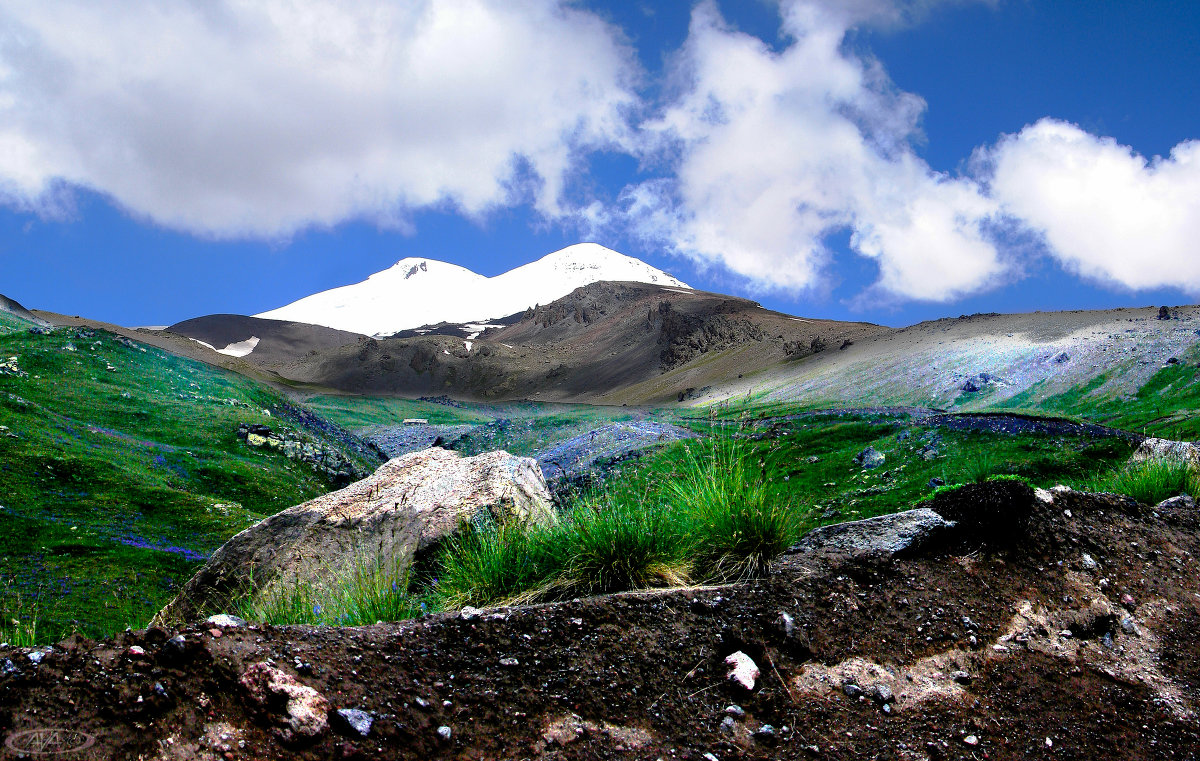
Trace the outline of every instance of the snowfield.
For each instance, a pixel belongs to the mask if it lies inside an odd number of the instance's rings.
[[[556,251],[534,262],[490,278],[452,264],[431,259],[407,258],[362,282],[317,293],[277,309],[255,315],[260,318],[301,322],[369,335],[382,336],[435,323],[477,323],[482,329],[490,320],[508,316],[539,304],[546,304],[564,296],[579,287],[600,281],[632,281],[691,289],[688,285],[650,265],[594,243],[581,243]]]

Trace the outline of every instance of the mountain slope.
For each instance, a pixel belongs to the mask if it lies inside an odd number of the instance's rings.
[[[629,282],[598,282],[579,288],[563,298],[503,320],[504,324],[465,341],[459,334],[380,339],[361,337],[356,343],[299,357],[286,369],[290,380],[312,386],[370,395],[406,395],[447,394],[463,399],[493,400],[512,399],[612,403],[655,403],[703,396],[704,388],[811,355],[892,330],[871,324],[802,319],[766,310],[752,301],[688,289]],[[255,352],[245,358],[255,362]]]
[[[47,322],[39,318],[15,300],[0,294],[0,328],[19,329],[34,326],[47,326]]]
[[[256,318],[239,315],[218,314],[191,319],[169,326],[165,332],[186,336],[224,355],[244,358],[254,355],[253,363],[264,369],[276,371],[284,370],[295,358],[311,352],[330,349],[357,341],[362,335],[310,324]]]
[[[462,267],[430,259],[405,258],[389,269],[370,276],[366,281],[318,293],[255,317],[313,324],[361,334],[380,336],[442,322],[463,323],[507,316],[538,304],[545,304],[569,294],[573,289],[599,281],[636,281],[687,289],[688,285],[649,265],[596,244],[582,243],[554,252],[539,260],[489,279]]]
[[[244,376],[171,354],[111,332],[74,326],[35,333],[26,330],[0,335],[0,452],[0,607],[4,623],[35,613],[43,637],[60,637],[75,628],[93,635],[144,623],[206,554],[251,523],[298,500],[327,492],[335,483],[309,464],[270,447],[253,447],[238,437],[239,425],[266,425],[279,434],[293,434],[323,451],[336,451],[366,472],[379,462],[363,443],[293,403],[282,394]]]

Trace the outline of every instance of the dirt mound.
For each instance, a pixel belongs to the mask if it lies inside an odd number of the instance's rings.
[[[13,747],[58,727],[58,742],[95,742],[71,758],[222,759],[297,758],[804,758],[857,759],[1194,758],[1200,751],[1200,531],[1200,517],[1190,499],[1151,508],[1114,497],[1059,490],[1039,500],[1013,486],[985,486],[974,495],[997,503],[989,515],[1024,515],[1021,540],[994,544],[982,531],[967,549],[946,542],[909,557],[850,557],[819,551],[788,556],[764,579],[733,586],[592,598],[551,605],[445,614],[410,622],[354,629],[192,626],[179,632],[150,629],[99,643],[75,640],[45,651],[0,651],[0,736]],[[728,659],[737,664],[750,658],[759,673],[751,691],[728,679]],[[935,505],[968,519],[969,499]]]

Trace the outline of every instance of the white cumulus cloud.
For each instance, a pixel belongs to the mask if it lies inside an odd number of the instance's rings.
[[[1148,159],[1111,138],[1095,136],[1070,123],[1045,118],[1015,134],[1003,137],[995,146],[976,155],[989,168],[991,191],[1007,212],[1043,236],[1050,254],[1070,271],[1099,282],[1135,290],[1173,286],[1200,295],[1200,141],[1186,141],[1174,147],[1169,156]]]
[[[582,151],[623,144],[629,137],[625,111],[637,101],[630,87],[633,59],[612,27],[561,0],[377,0],[292,2],[288,0],[0,0],[0,199],[28,211],[60,207],[64,188],[83,187],[105,194],[135,215],[162,225],[210,236],[270,237],[357,217],[400,223],[411,209],[447,203],[475,216],[497,205],[530,200],[546,215],[560,214],[563,182]]]
[[[889,3],[853,3],[852,14],[827,3],[789,2],[781,7],[787,44],[777,52],[757,38],[726,27],[713,3],[698,5],[678,66],[679,92],[647,130],[657,135],[672,162],[673,176],[632,189],[625,198],[643,233],[702,263],[722,265],[764,289],[803,290],[822,286],[831,259],[824,240],[838,231],[850,231],[852,248],[877,262],[881,274],[870,295],[890,299],[948,300],[990,286],[1007,268],[985,231],[997,208],[974,180],[933,171],[911,148],[925,104],[918,96],[896,90],[878,64],[851,54],[843,43],[851,22],[861,20],[863,9],[895,7]]]

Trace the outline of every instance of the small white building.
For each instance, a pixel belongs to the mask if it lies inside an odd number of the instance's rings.
[[[403,425],[428,425],[428,419],[420,418],[407,418],[403,420]]]

